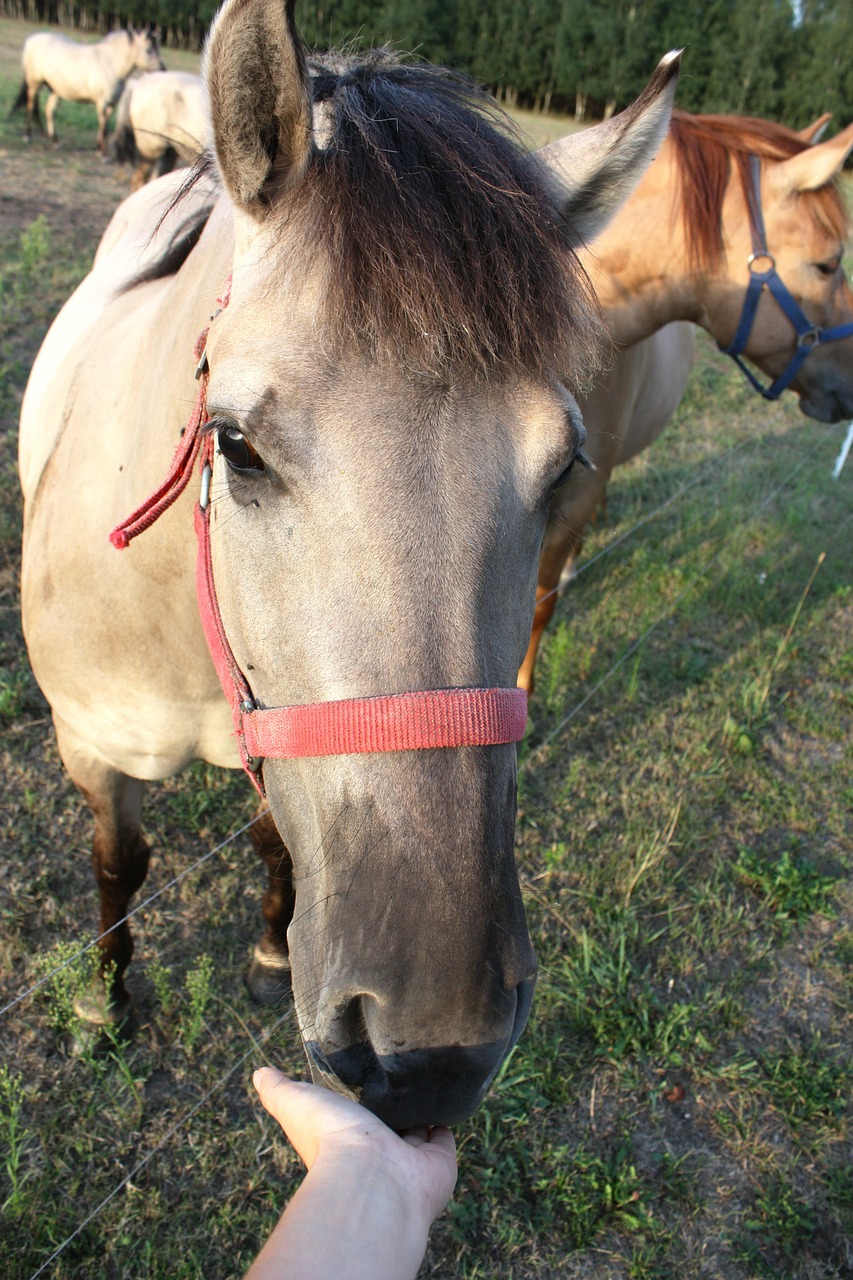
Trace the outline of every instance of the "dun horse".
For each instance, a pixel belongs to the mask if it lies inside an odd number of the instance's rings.
[[[675,321],[698,322],[732,355],[749,359],[773,381],[768,389],[753,381],[770,399],[793,389],[805,414],[825,422],[853,417],[853,297],[840,261],[848,225],[844,200],[834,181],[853,146],[853,125],[829,141],[813,145],[827,118],[800,134],[766,120],[674,113],[669,136],[655,163],[611,225],[584,255],[619,352],[613,366],[579,402],[589,437],[585,451],[596,464],[596,471],[576,469],[555,498],[541,554],[534,630],[518,683],[530,690],[540,637],[554,610],[559,583],[567,580],[582,543],[583,530],[602,501],[611,470],[649,446],[667,423],[684,393],[693,346],[690,328]]]
[[[25,137],[29,140],[34,116],[38,120],[38,94],[43,85],[50,91],[45,110],[48,137],[58,143],[54,119],[59,100],[91,102],[96,105],[98,120],[97,148],[104,154],[106,130],[110,113],[118,101],[126,80],[133,70],[152,71],[164,69],[156,34],[151,30],[127,30],[112,33],[95,44],[82,44],[58,33],[35,33],[25,40],[22,58],[23,83],[13,109],[26,107]]]
[[[160,176],[171,171],[177,163],[192,164],[205,149],[208,129],[208,105],[204,84],[198,76],[178,71],[158,71],[129,81],[124,88],[117,110],[113,143],[113,156],[120,163],[135,165],[131,184],[134,191],[153,176]]]
[[[452,74],[374,56],[308,70],[294,27],[292,0],[229,0],[214,23],[205,59],[216,161],[152,239],[169,176],[139,192],[118,215],[94,269],[55,322],[35,365],[22,413],[21,473],[25,497],[23,618],[34,671],[51,704],[62,760],[95,814],[94,861],[111,990],[89,1007],[91,1017],[122,1017],[132,942],[123,915],[148,866],[139,816],[144,785],[199,759],[250,770],[290,851],[260,838],[270,875],[251,986],[263,998],[290,965],[297,1016],[314,1076],[355,1094],[393,1126],[459,1121],[475,1108],[528,1017],[535,973],[513,859],[516,741],[524,730],[526,695],[514,687],[532,623],[537,560],[551,496],[582,445],[583,429],[565,378],[575,386],[597,357],[602,328],[574,246],[596,234],[654,155],[666,130],[678,59],[666,58],[634,108],[559,148],[562,180],[503,134],[491,108]],[[199,457],[204,467],[199,500],[185,488]]]

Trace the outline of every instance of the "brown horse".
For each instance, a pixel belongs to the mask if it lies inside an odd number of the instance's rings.
[[[512,687],[530,633],[537,559],[551,496],[584,437],[574,401],[557,374],[576,380],[598,357],[601,326],[574,245],[595,235],[654,155],[666,130],[678,60],[667,58],[634,108],[561,150],[562,181],[505,134],[488,102],[452,74],[375,55],[308,69],[294,26],[292,1],[230,0],[216,17],[205,59],[216,158],[163,221],[180,184],[168,176],[139,191],[115,218],[93,270],[53,325],[34,368],[21,417],[21,473],[25,496],[23,611],[33,669],[51,704],[62,760],[95,814],[94,856],[111,989],[87,1007],[93,1017],[121,1018],[128,1005],[123,976],[133,950],[125,913],[149,859],[139,823],[143,786],[198,759],[251,770],[290,852],[261,839],[271,873],[252,984],[263,997],[289,964],[300,1027],[315,1077],[354,1093],[394,1126],[458,1121],[473,1110],[526,1021],[536,974],[513,861],[516,741],[523,729],[525,695]],[[184,489],[198,456],[204,463],[199,503]],[[119,547],[161,512],[158,522],[125,551]]]
[[[597,470],[576,470],[555,497],[543,545],[532,639],[518,678],[521,686],[531,690],[537,647],[555,606],[560,583],[566,581],[582,544],[583,531],[601,503],[612,468],[637,454],[657,437],[678,405],[687,382],[693,341],[686,320],[701,324],[726,349],[734,347],[751,278],[775,259],[774,289],[778,278],[800,313],[797,325],[766,284],[758,298],[753,323],[737,348],[775,382],[768,392],[772,399],[789,386],[798,395],[803,412],[823,422],[853,417],[853,297],[840,262],[848,223],[845,203],[834,181],[853,145],[853,124],[831,141],[813,144],[826,122],[825,116],[800,134],[765,120],[674,113],[669,136],[656,161],[619,214],[584,255],[618,350],[612,369],[579,401],[589,438],[586,450]],[[760,215],[766,241],[757,254],[755,221]],[[836,341],[814,342],[817,331],[828,337],[840,329]]]

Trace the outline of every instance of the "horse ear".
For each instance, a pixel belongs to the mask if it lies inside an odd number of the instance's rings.
[[[817,143],[823,135],[828,124],[832,118],[832,113],[827,112],[823,114],[809,126],[797,131],[797,135],[801,140],[810,145]]]
[[[609,121],[568,136],[540,149],[537,154],[559,182],[558,197],[562,206],[568,235],[574,245],[586,244],[603,230],[630,194],[655,156],[668,129],[679,71],[682,51],[676,50],[664,56],[638,99],[624,111]]]
[[[281,191],[304,176],[311,151],[311,99],[304,56],[294,23],[294,0],[227,0],[213,24],[204,55],[204,77],[208,87],[215,150],[222,178],[236,206],[260,222],[266,216],[271,188]]]
[[[834,178],[853,148],[853,123],[828,141],[813,145],[789,159],[769,168],[767,179],[781,198],[822,187]]]

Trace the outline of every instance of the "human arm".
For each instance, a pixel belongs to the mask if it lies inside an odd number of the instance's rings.
[[[307,1166],[306,1176],[247,1275],[246,1280],[318,1280],[413,1280],[423,1259],[430,1226],[448,1202],[456,1180],[455,1142],[448,1128],[418,1129],[399,1136],[357,1103],[318,1086],[295,1082],[269,1067],[255,1072],[254,1081],[263,1105],[280,1124]]]

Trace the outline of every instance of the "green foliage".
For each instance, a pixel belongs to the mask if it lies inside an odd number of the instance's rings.
[[[784,1051],[767,1054],[762,1063],[766,1076],[765,1087],[775,1105],[794,1128],[820,1120],[835,1122],[845,1113],[853,1084],[853,1071],[848,1060],[842,1060],[833,1055],[824,1043],[819,1033],[803,1047],[790,1047]]]
[[[585,1036],[614,1063],[638,1054],[671,1065],[680,1065],[687,1047],[705,1044],[695,1022],[696,1004],[676,999],[658,989],[647,965],[640,957],[642,926],[632,913],[617,914],[609,929],[596,938],[585,929],[581,933],[580,946],[564,958],[558,971],[548,977],[555,1001],[568,1014],[575,1033]]]
[[[192,1054],[206,1024],[206,1015],[213,996],[214,963],[209,955],[202,953],[198,958],[195,965],[187,974],[185,980],[185,1007],[182,1018],[182,1030],[184,1046],[188,1054]]]
[[[742,847],[734,866],[735,872],[750,889],[761,897],[763,907],[770,912],[775,921],[798,923],[817,911],[828,912],[836,880],[819,871],[803,857],[799,857],[787,850],[777,859],[769,859]]]
[[[28,671],[22,668],[16,670],[0,669],[0,723],[14,721],[25,709],[32,687],[32,681]]]
[[[754,1215],[747,1219],[745,1224],[748,1230],[757,1234],[749,1243],[746,1255],[756,1261],[762,1260],[761,1242],[771,1241],[774,1252],[780,1252],[785,1258],[790,1259],[801,1253],[811,1238],[817,1226],[817,1219],[813,1208],[798,1194],[791,1183],[777,1176],[755,1196]],[[772,1274],[762,1267],[762,1275]]]
[[[41,214],[20,234],[20,267],[25,278],[31,278],[35,270],[49,259],[51,248],[51,237],[50,228],[45,216]]]
[[[9,1189],[1,1209],[17,1217],[24,1205],[22,1190],[27,1174],[23,1167],[24,1154],[31,1138],[22,1120],[24,1101],[23,1081],[19,1075],[12,1074],[5,1063],[0,1068],[0,1152]]]
[[[34,969],[37,978],[47,978],[39,992],[47,1021],[55,1034],[60,1035],[74,1030],[80,1022],[74,1008],[75,1002],[97,978],[98,958],[97,947],[78,956],[79,946],[73,942],[58,943],[50,950],[37,958]]]
[[[575,113],[577,119],[592,119],[624,106],[639,93],[662,54],[675,47],[686,50],[678,104],[686,109],[772,116],[799,128],[827,110],[832,112],[834,130],[853,119],[853,68],[847,52],[853,42],[853,14],[844,0],[714,0],[710,3],[673,5],[667,0],[498,0],[485,7],[474,0],[427,0],[419,5],[407,0],[306,0],[297,6],[297,21],[309,47],[320,49],[388,44],[431,61],[456,66],[496,92],[508,105]],[[218,5],[215,0],[125,0],[107,9],[95,1],[64,10],[63,20],[74,20],[88,32],[99,25],[159,23],[167,44],[199,49]],[[41,0],[28,0],[34,24],[57,20],[58,10]],[[0,12],[20,14],[18,0],[0,0]]]
[[[170,1014],[176,1002],[176,994],[172,985],[170,972],[156,955],[147,965],[147,974],[152,983],[161,1013],[166,1015]]]

